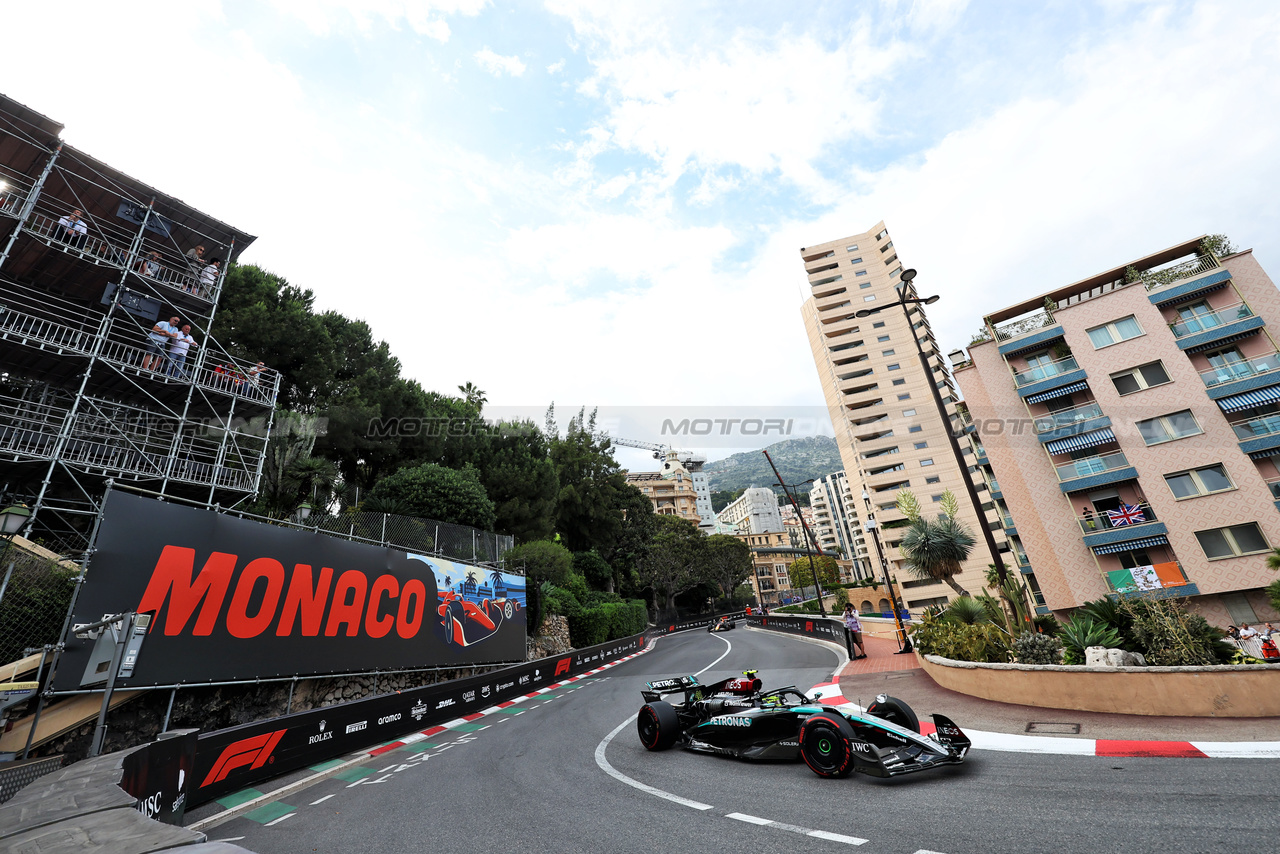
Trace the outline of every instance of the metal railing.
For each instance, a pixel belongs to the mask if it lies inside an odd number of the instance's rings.
[[[1192,277],[1216,268],[1220,266],[1216,259],[1211,255],[1203,255],[1160,270],[1146,271],[1140,272],[1140,278],[1145,282],[1145,286],[1148,291],[1158,289],[1184,279]]]
[[[1246,303],[1240,303],[1216,310],[1194,315],[1193,317],[1171,323],[1170,328],[1175,338],[1180,338],[1214,329],[1233,322],[1253,316],[1252,311]]]
[[[1129,465],[1127,459],[1123,453],[1118,452],[1110,454],[1093,456],[1076,460],[1066,465],[1056,466],[1057,475],[1060,482],[1092,475],[1123,468]]]
[[[1018,387],[1071,372],[1079,369],[1078,363],[1073,356],[1069,356],[1022,371],[1015,371],[1013,375],[1016,387]]]
[[[1099,511],[1093,514],[1086,514],[1076,517],[1083,533],[1088,534],[1120,527],[1131,527],[1158,521],[1155,511],[1148,503],[1139,503],[1134,505],[1125,505],[1132,509],[1127,512],[1117,511]]]
[[[1154,570],[1159,575],[1159,580],[1154,587],[1141,587],[1136,584],[1124,589],[1117,590],[1109,574],[1105,574],[1108,586],[1112,592],[1138,596],[1147,591],[1179,587],[1192,583],[1185,573],[1179,561],[1164,561],[1159,563],[1133,568],[1134,571],[1141,570]]]
[[[1275,413],[1230,423],[1237,438],[1241,441],[1280,433],[1280,413]]]
[[[998,481],[994,478],[984,478],[984,480],[987,485],[990,492],[995,493],[1001,491]]]
[[[1103,413],[1099,405],[1095,402],[1068,409],[1049,413],[1043,416],[1037,416],[1034,423],[1036,433],[1042,433],[1101,417]]]
[[[1235,381],[1244,378],[1273,371],[1280,367],[1280,353],[1273,352],[1262,356],[1248,358],[1241,361],[1229,362],[1200,373],[1201,380],[1207,388]]]
[[[1055,322],[1051,313],[1046,310],[1041,310],[1032,314],[1004,324],[994,327],[994,331],[997,341],[1006,341],[1037,330],[1053,326]]]
[[[1280,500],[1280,477],[1275,477],[1264,481],[1268,488],[1273,500]]]

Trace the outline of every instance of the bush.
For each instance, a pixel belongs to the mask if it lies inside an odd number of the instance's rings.
[[[1139,598],[1122,599],[1121,607],[1131,618],[1131,630],[1140,651],[1150,665],[1165,666],[1204,666],[1230,663],[1236,648],[1222,642],[1223,632],[1209,624],[1201,615],[1188,612],[1181,601],[1174,599]]]
[[[943,616],[925,615],[920,623],[911,627],[910,632],[914,646],[923,654],[932,654],[959,661],[1002,663],[1009,661],[1008,636],[996,624],[989,622],[969,624]]]
[[[634,635],[644,631],[647,625],[647,608],[641,600],[633,600],[627,603],[615,602],[605,603],[592,608],[582,608],[569,619],[570,642],[577,648],[588,647],[614,639]]]
[[[573,571],[584,578],[589,585],[595,589],[602,590],[609,586],[613,576],[613,571],[609,564],[594,552],[580,552],[573,554],[572,561]]]
[[[567,589],[548,584],[543,585],[545,613],[550,614],[557,614],[573,620],[582,610],[582,605],[575,595]]]
[[[1028,632],[1023,632],[1014,643],[1014,651],[1017,661],[1022,664],[1043,665],[1051,665],[1060,663],[1062,644],[1056,637],[1050,635]]]
[[[543,540],[522,544],[508,551],[504,556],[504,561],[509,571],[524,571],[531,582],[549,581],[558,586],[568,586],[568,580],[573,568],[573,554],[558,542]]]
[[[1054,637],[1058,636],[1062,626],[1053,614],[1036,615],[1033,620],[1033,624],[1040,633]]]
[[[1063,664],[1082,665],[1085,661],[1085,651],[1088,647],[1097,646],[1113,648],[1122,646],[1122,638],[1114,628],[1096,621],[1089,616],[1076,614],[1061,625],[1059,637],[1064,647]]]

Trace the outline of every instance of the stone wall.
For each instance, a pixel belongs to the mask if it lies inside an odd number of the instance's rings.
[[[526,647],[526,660],[530,661],[546,657],[562,654],[573,649],[569,637],[569,631],[567,618],[557,615],[547,615],[544,619],[538,633],[528,637]]]

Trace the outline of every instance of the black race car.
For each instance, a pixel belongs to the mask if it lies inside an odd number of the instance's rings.
[[[725,616],[712,621],[708,628],[708,632],[719,632],[731,630],[736,628],[736,620],[729,616]]]
[[[747,671],[740,677],[704,685],[691,675],[650,682],[642,692],[645,703],[638,714],[637,727],[641,743],[650,751],[664,750],[677,744],[689,750],[760,760],[793,760],[799,756],[818,776],[840,778],[854,771],[880,777],[893,777],[944,765],[961,764],[972,743],[952,720],[935,713],[936,734],[923,736],[916,715],[905,702],[882,694],[862,713],[855,707],[825,707],[792,686],[764,692],[755,671]],[[673,704],[661,698],[682,693],[683,701]]]

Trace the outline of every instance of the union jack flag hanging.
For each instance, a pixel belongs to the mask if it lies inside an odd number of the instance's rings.
[[[1140,505],[1126,505],[1122,503],[1118,509],[1105,511],[1113,527],[1144,523],[1147,521]]]

